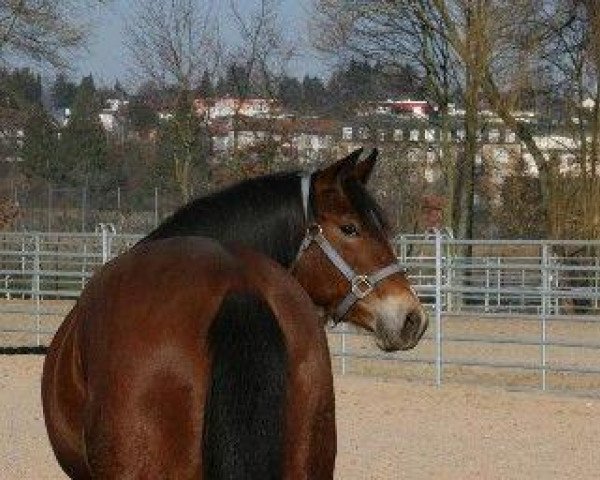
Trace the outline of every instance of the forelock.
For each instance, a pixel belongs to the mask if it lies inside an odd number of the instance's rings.
[[[352,177],[348,177],[341,183],[345,194],[348,198],[352,206],[370,229],[375,233],[387,235],[389,229],[389,225],[382,210],[372,196],[366,189],[362,182]]]

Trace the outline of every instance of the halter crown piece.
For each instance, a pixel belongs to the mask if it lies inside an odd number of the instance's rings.
[[[332,318],[335,324],[341,321],[356,302],[370,294],[379,282],[390,276],[404,270],[397,261],[371,274],[357,274],[340,255],[323,234],[322,228],[314,219],[309,204],[312,173],[304,173],[301,177],[301,193],[305,220],[307,226],[305,236],[301,244],[294,263],[295,265],[302,255],[314,241],[331,262],[349,282],[350,290],[337,307]]]

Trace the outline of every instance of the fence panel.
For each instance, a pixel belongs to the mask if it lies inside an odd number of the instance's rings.
[[[471,382],[522,389],[565,390],[586,394],[600,394],[600,241],[459,241],[437,233],[426,236],[398,236],[395,241],[399,259],[406,266],[411,281],[430,314],[430,328],[421,342],[413,351],[390,354],[379,351],[370,335],[346,324],[328,330],[335,367],[341,373],[407,378],[441,384],[448,382]],[[109,224],[100,224],[95,232],[86,234],[60,233],[0,233],[0,346],[46,345],[89,278],[100,265],[131,247],[141,236],[116,233]]]
[[[438,232],[427,236],[397,236],[396,243],[399,260],[405,265],[412,283],[431,313],[429,330],[414,351],[391,354],[380,353],[366,334],[350,329],[331,334],[334,355],[344,358],[344,372],[383,376],[399,376],[441,384],[445,382],[468,382],[519,389],[564,390],[574,393],[599,395],[600,391],[600,358],[599,263],[600,241],[458,241]],[[345,337],[343,351],[336,347],[342,343],[337,337]],[[470,256],[461,255],[470,250]]]

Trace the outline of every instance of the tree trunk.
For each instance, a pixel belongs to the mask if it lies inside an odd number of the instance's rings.
[[[478,115],[477,100],[477,82],[475,76],[472,72],[466,71],[467,86],[465,100],[465,139],[464,148],[458,163],[457,180],[455,196],[455,206],[453,228],[457,238],[466,239],[471,239],[473,235],[474,197],[475,168],[477,152]]]
[[[528,125],[516,119],[504,101],[490,73],[486,72],[485,82],[483,84],[483,90],[488,100],[496,112],[508,128],[511,129],[525,146],[527,150],[532,156],[538,170],[540,193],[542,204],[541,212],[547,236],[551,238],[555,235],[555,230],[549,215],[551,198],[551,180],[550,169],[542,151],[539,148]]]

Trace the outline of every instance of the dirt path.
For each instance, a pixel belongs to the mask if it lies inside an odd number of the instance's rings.
[[[386,383],[359,377],[338,377],[336,381],[338,430],[338,452],[336,480],[390,479],[510,479],[596,479],[600,470],[600,400],[556,396],[533,393],[515,393],[469,386],[446,386],[440,388],[400,381]],[[64,479],[54,459],[46,438],[39,399],[39,381],[42,357],[0,357],[0,479]]]

